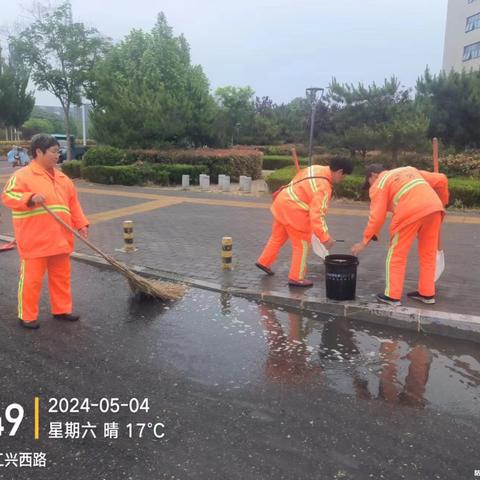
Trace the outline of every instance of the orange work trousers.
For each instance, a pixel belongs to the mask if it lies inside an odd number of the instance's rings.
[[[307,258],[311,241],[311,232],[303,232],[281,223],[274,219],[270,238],[257,262],[265,266],[270,267],[275,261],[282,247],[288,239],[290,240],[292,248],[292,255],[291,266],[289,275],[289,279],[297,281],[303,280],[307,272]]]
[[[437,253],[440,229],[442,221],[442,212],[435,212],[401,229],[392,236],[386,262],[386,284],[385,295],[394,299],[400,300],[402,296],[408,254],[414,240],[418,237],[419,273],[418,291],[421,295],[428,296],[435,296],[435,281],[436,257]]]
[[[38,314],[42,283],[45,272],[48,271],[48,283],[51,307],[52,314],[57,314],[72,313],[72,307],[71,289],[70,278],[70,254],[62,254],[58,255],[31,259],[21,259],[20,264],[20,276],[18,288],[18,317],[27,322],[33,321],[37,320]]]

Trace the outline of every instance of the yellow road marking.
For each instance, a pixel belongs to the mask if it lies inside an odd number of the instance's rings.
[[[37,440],[39,439],[39,401],[40,401],[39,397],[35,397],[34,400],[34,439]]]
[[[140,213],[144,213],[153,210],[182,203],[183,202],[171,197],[165,197],[157,200],[136,205],[107,211],[87,216],[88,217],[90,224],[96,224],[117,218],[124,217]]]
[[[155,200],[162,198],[170,198],[165,196],[154,194],[150,194],[139,192],[132,192],[117,190],[102,189],[92,188],[83,188],[79,187],[81,188],[77,188],[77,192],[84,193],[91,193],[97,195],[114,196],[118,196],[126,198],[148,199]]]
[[[219,206],[226,206],[242,208],[249,208],[266,209],[270,208],[270,204],[262,202],[250,202],[231,200],[215,199],[197,198],[176,196],[172,197],[161,195],[138,192],[129,192],[127,191],[89,188],[79,188],[78,191],[84,193],[90,193],[99,195],[116,196],[131,198],[160,199],[165,199],[178,200],[174,203],[185,203],[206,205]],[[329,209],[328,214],[334,216],[342,216],[365,217],[369,217],[369,211],[365,210],[346,208],[336,208],[334,207]],[[480,216],[447,215],[445,222],[459,224],[480,224]]]

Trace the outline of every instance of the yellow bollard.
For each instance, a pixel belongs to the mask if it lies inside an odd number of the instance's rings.
[[[124,247],[119,250],[128,253],[133,252],[137,250],[137,249],[134,245],[133,222],[134,221],[124,221],[123,223],[123,227]]]
[[[233,244],[232,237],[222,237],[222,249],[221,253],[222,265],[222,270],[232,270]]]

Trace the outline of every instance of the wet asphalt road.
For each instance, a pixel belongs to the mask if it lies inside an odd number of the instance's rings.
[[[209,292],[190,290],[182,301],[169,305],[131,300],[125,280],[113,272],[73,263],[76,311],[83,315],[77,324],[64,324],[48,317],[48,296],[43,295],[40,331],[25,331],[16,323],[16,252],[0,253],[1,290],[0,311],[0,417],[9,403],[17,402],[25,408],[25,417],[15,437],[6,436],[11,425],[3,421],[6,430],[0,438],[0,464],[8,452],[46,452],[47,468],[0,467],[0,478],[39,479],[241,479],[409,479],[474,479],[474,469],[480,470],[480,350],[478,345],[387,330],[325,317],[308,317]],[[134,398],[149,398],[149,412],[130,413],[126,406],[118,412],[100,413],[99,408],[64,414],[49,412],[49,398],[82,398],[96,404],[101,398],[119,398],[123,404]],[[78,423],[85,438],[53,438],[52,422],[62,422],[56,435],[65,436],[65,422]],[[40,396],[40,441],[33,440],[33,397]],[[128,424],[147,423],[142,438],[128,438]],[[119,438],[104,439],[104,423],[119,423]],[[155,439],[149,424],[164,423],[163,438]],[[96,425],[96,439],[86,425]],[[131,437],[139,437],[135,426]]]

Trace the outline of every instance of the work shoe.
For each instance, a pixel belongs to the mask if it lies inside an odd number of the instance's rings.
[[[300,281],[289,279],[288,284],[289,286],[296,287],[308,288],[313,286],[313,282],[309,280],[298,280]]]
[[[401,306],[401,301],[396,299],[391,298],[383,294],[377,294],[376,299],[377,297],[377,301],[393,306]]]
[[[407,297],[413,300],[419,301],[424,303],[425,304],[434,304],[436,303],[435,298],[434,296],[425,296],[421,295],[418,291],[413,292],[407,293]]]
[[[53,318],[60,320],[74,322],[72,321],[77,321],[81,318],[79,316],[71,314],[53,314]]]
[[[254,264],[260,269],[266,273],[268,275],[274,275],[274,273],[270,268],[263,265],[257,262]]]
[[[30,321],[24,321],[24,320],[20,318],[18,319],[22,327],[26,328],[27,329],[37,329],[41,326],[40,325],[38,320]]]

